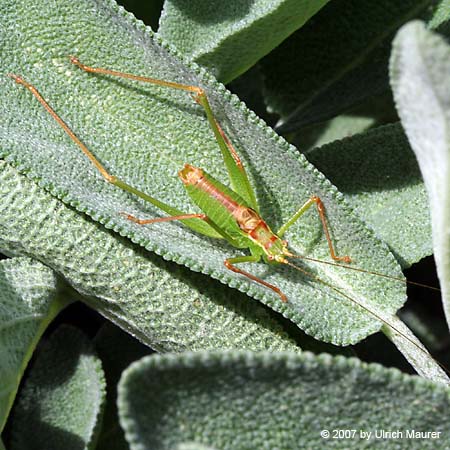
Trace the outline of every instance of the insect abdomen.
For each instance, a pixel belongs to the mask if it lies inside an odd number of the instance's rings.
[[[246,247],[248,246],[248,240],[239,226],[236,219],[236,213],[242,206],[246,207],[245,202],[241,197],[229,188],[218,181],[199,168],[186,164],[183,169],[179,172],[179,176],[192,200],[208,217],[215,224],[234,239],[236,239]]]
[[[274,244],[280,240],[270,229],[266,223],[259,215],[256,211],[246,205],[244,200],[237,194],[229,188],[213,178],[200,169],[190,165],[186,164],[182,171],[180,171],[179,175],[192,199],[213,222],[234,238],[239,237],[243,237],[257,244],[264,249],[265,253],[269,254]],[[242,243],[246,242],[241,239]]]

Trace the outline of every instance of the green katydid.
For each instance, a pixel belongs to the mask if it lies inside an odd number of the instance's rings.
[[[33,85],[16,75],[10,75],[14,80],[28,89],[52,116],[89,159],[106,181],[149,202],[166,213],[167,217],[148,219],[142,219],[120,212],[128,219],[140,225],[147,225],[158,222],[179,221],[197,233],[210,237],[224,239],[234,247],[249,250],[251,255],[227,258],[224,262],[227,268],[256,282],[275,292],[284,303],[288,301],[286,295],[276,286],[235,266],[241,263],[255,263],[263,259],[266,263],[288,265],[322,283],[360,307],[395,331],[423,351],[420,347],[372,311],[365,307],[341,290],[291,262],[290,258],[300,258],[313,261],[318,260],[293,254],[288,248],[288,244],[283,238],[284,233],[313,205],[317,209],[328,245],[331,258],[338,263],[324,262],[326,264],[334,264],[364,272],[368,271],[346,265],[352,261],[349,256],[337,256],[328,229],[326,215],[320,198],[313,196],[306,201],[275,234],[260,215],[256,198],[245,169],[233,145],[215,118],[204,90],[198,87],[120,72],[108,69],[85,66],[76,57],[71,57],[71,62],[86,72],[120,77],[159,85],[188,92],[199,105],[203,107],[222,154],[229,177],[231,188],[216,180],[201,169],[188,164],[179,172],[179,176],[192,200],[203,213],[185,213],[139,190],[110,174],[74,133],[58,114],[54,111]],[[387,275],[377,274],[392,279],[399,279]]]
[[[178,174],[192,200],[204,212],[192,214],[182,212],[131,186],[107,172],[103,166],[43,98],[36,88],[18,76],[12,75],[15,81],[27,88],[54,118],[91,161],[106,181],[151,203],[168,214],[167,217],[143,220],[128,214],[121,213],[130,220],[141,225],[167,221],[181,221],[195,232],[211,237],[224,239],[234,247],[250,250],[251,255],[228,258],[223,262],[229,270],[240,274],[276,292],[284,303],[287,299],[286,295],[277,287],[239,268],[234,264],[245,263],[256,263],[262,258],[265,262],[292,265],[287,258],[296,256],[288,250],[288,242],[282,239],[284,234],[311,206],[315,205],[319,214],[332,258],[336,261],[351,262],[350,257],[336,255],[327,225],[323,204],[319,197],[313,195],[275,234],[259,214],[257,201],[245,169],[235,149],[215,118],[204,90],[199,87],[164,81],[101,68],[96,68],[84,65],[76,57],[71,57],[71,62],[84,71],[127,78],[139,81],[152,83],[189,92],[197,103],[203,107],[223,156],[231,184],[232,190],[200,169],[187,163]]]

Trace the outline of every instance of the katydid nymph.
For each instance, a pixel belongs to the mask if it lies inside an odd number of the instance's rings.
[[[75,57],[71,57],[71,62],[86,72],[115,76],[164,86],[189,92],[197,103],[203,107],[222,154],[229,177],[231,188],[209,175],[202,169],[186,164],[178,174],[194,204],[199,207],[202,213],[184,213],[133,187],[109,173],[39,93],[35,87],[16,75],[11,75],[16,82],[26,87],[39,101],[91,161],[106,181],[151,203],[168,214],[167,217],[152,219],[139,219],[130,214],[120,212],[128,219],[140,225],[148,225],[153,223],[169,221],[181,221],[195,232],[211,237],[222,238],[234,247],[249,250],[251,255],[227,258],[224,263],[228,269],[264,286],[278,294],[282,302],[287,302],[287,297],[279,288],[248,272],[235,266],[240,263],[255,263],[263,259],[266,263],[287,265],[300,269],[289,261],[288,257],[299,258],[288,250],[288,242],[282,239],[285,233],[311,206],[315,205],[319,215],[328,244],[330,254],[333,260],[351,263],[350,256],[337,256],[328,229],[323,203],[318,196],[311,196],[289,220],[275,233],[270,228],[260,215],[256,197],[243,164],[232,144],[215,118],[204,90],[198,87],[124,73],[102,68],[96,68],[84,65]]]
[[[366,272],[362,269],[350,266],[351,260],[350,256],[337,255],[328,229],[326,214],[321,200],[316,196],[312,196],[274,233],[261,216],[255,194],[245,168],[232,143],[216,119],[204,90],[199,87],[125,73],[103,68],[88,66],[82,63],[75,57],[71,57],[71,62],[80,69],[86,72],[150,83],[169,88],[186,91],[203,109],[221,152],[228,173],[230,188],[198,168],[187,163],[179,172],[179,177],[192,201],[203,212],[199,213],[183,212],[135,188],[108,172],[105,168],[40,94],[36,88],[18,75],[10,75],[14,80],[29,90],[78,146],[107,182],[143,199],[166,213],[166,217],[143,219],[122,211],[116,211],[139,226],[144,226],[160,222],[179,221],[198,234],[226,240],[234,248],[249,250],[250,255],[232,257],[225,259],[224,264],[230,270],[257,283],[274,292],[282,302],[290,302],[280,288],[249,272],[237,267],[240,263],[255,263],[262,260],[269,264],[287,265],[320,283],[324,284],[371,315],[377,320],[384,323],[413,344],[418,346],[378,315],[361,304],[345,292],[292,262],[293,259],[317,260],[295,254],[289,250],[288,243],[283,238],[286,231],[299,220],[308,209],[315,207],[319,216],[332,260],[324,264],[334,264],[356,270]],[[378,274],[393,279],[397,279],[388,275]]]

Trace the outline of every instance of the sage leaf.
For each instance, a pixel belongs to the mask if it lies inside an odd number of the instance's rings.
[[[382,95],[378,97],[369,99],[342,114],[327,121],[312,125],[301,130],[290,140],[302,153],[306,154],[313,149],[354,135],[368,131],[387,124],[399,122],[391,92],[386,95]]]
[[[101,419],[105,393],[105,383],[100,361],[95,354],[92,344],[84,334],[72,327],[62,326],[55,331],[47,342],[43,344],[20,393],[11,428],[11,450],[41,449],[54,450],[72,450],[95,449],[96,435]]]
[[[225,2],[218,0],[205,2],[201,0],[165,0],[158,33],[162,38],[176,46],[178,50],[212,72],[218,80],[227,83],[245,71],[261,58],[282,42],[286,37],[299,28],[330,0],[258,0],[254,1],[230,0]]]
[[[211,175],[225,182],[223,163],[213,136],[200,107],[186,93],[88,74],[70,64],[66,55],[75,54],[84,62],[204,87],[218,120],[235,145],[248,170],[265,219],[276,230],[313,194],[321,197],[327,210],[333,237],[339,253],[349,254],[360,267],[397,276],[402,274],[393,256],[355,216],[335,188],[300,155],[219,84],[195,64],[184,61],[169,47],[153,37],[152,32],[110,0],[101,1],[89,0],[48,2],[19,0],[0,4],[2,71],[21,75],[34,84],[109,170],[129,183],[184,211],[195,211],[175,173],[187,162],[208,169]],[[109,228],[167,259],[204,273],[252,296],[293,321],[303,330],[319,339],[342,345],[353,343],[380,329],[381,325],[367,310],[380,310],[392,315],[405,301],[404,289],[384,280],[366,277],[337,267],[304,265],[308,270],[352,297],[353,302],[317,280],[287,268],[271,267],[265,264],[241,265],[247,270],[277,286],[288,296],[290,302],[284,303],[270,290],[226,269],[223,263],[226,258],[240,253],[223,242],[206,238],[188,230],[179,223],[165,223],[142,227],[127,220],[119,214],[123,211],[141,217],[154,217],[160,214],[155,208],[104,182],[93,166],[29,92],[5,77],[0,86],[2,117],[0,124],[0,155],[55,196]],[[311,209],[286,235],[294,252],[322,259],[330,256],[317,214]],[[60,261],[47,264],[67,270],[68,264]],[[117,287],[109,274],[109,292]],[[95,279],[91,265],[86,271]],[[113,308],[124,308],[124,301]]]
[[[391,60],[391,81],[398,111],[401,121],[418,161],[429,197],[432,221],[434,255],[441,287],[444,309],[449,324],[450,322],[450,185],[449,177],[450,165],[450,47],[442,37],[426,29],[423,23],[417,21],[405,25],[399,32],[393,44]]]
[[[179,442],[193,441],[221,449],[278,448],[288,449],[301,448],[316,449],[329,447],[350,449],[375,448],[382,442],[383,448],[396,449],[406,436],[406,431],[419,430],[436,432],[435,438],[408,438],[408,449],[425,449],[446,448],[450,395],[447,387],[374,364],[365,364],[356,359],[323,355],[317,356],[307,352],[297,355],[286,353],[252,353],[234,351],[145,357],[132,365],[124,372],[119,388],[119,407],[121,422],[132,450],[147,448],[154,450],[176,448]],[[383,438],[374,434],[383,430],[400,430],[403,434],[402,440]],[[341,440],[334,440],[331,433],[335,430],[355,430],[355,434],[345,439],[344,448]],[[330,432],[329,438],[320,436],[324,429]],[[367,433],[364,437],[359,430]]]
[[[443,383],[450,386],[450,381],[445,369],[434,360],[423,345],[407,326],[396,316],[389,319],[389,327],[383,327],[383,332],[394,344],[407,360],[412,365],[419,375],[430,380]]]
[[[389,89],[388,63],[392,38],[402,24],[416,17],[427,17],[435,26],[440,25],[436,19],[433,23],[434,15],[443,17],[434,0],[407,0],[399,2],[372,0],[363,2],[356,0],[349,0],[345,2],[330,2],[310,21],[261,61],[262,69],[265,79],[266,101],[271,111],[277,112],[281,117],[277,130],[284,133],[295,131],[307,125],[325,120],[335,116],[370,97],[376,96]]]
[[[146,251],[75,211],[58,200],[4,162],[0,162],[0,194],[4,200],[0,204],[0,248],[9,254],[28,255],[40,260],[60,274],[77,290],[85,296],[84,301],[134,336],[158,351],[175,351],[218,348],[277,349],[299,350],[278,324],[261,305],[253,303],[244,295],[226,288],[202,275],[193,273],[187,269],[165,261],[159,257]]]
[[[175,450],[216,450],[212,448],[213,447],[203,445],[195,442],[182,442],[176,446]]]
[[[380,239],[387,243],[401,265],[405,268],[425,257],[433,253],[431,238],[431,225],[427,195],[421,174],[415,156],[400,124],[397,123],[380,127],[310,150],[307,154],[308,159],[336,185],[359,215],[375,232]]]
[[[23,373],[42,334],[52,320],[67,303],[63,298],[60,291],[60,283],[52,270],[40,263],[29,258],[14,258],[0,261],[0,409],[0,432],[2,431],[8,417],[9,412],[15,398]]]

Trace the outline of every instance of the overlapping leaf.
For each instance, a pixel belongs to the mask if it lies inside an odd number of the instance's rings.
[[[163,45],[153,39],[150,31],[109,1],[84,0],[77,2],[65,0],[54,3],[41,0],[36,2],[8,1],[1,4],[3,72],[20,73],[36,86],[112,173],[182,210],[194,211],[175,173],[187,162],[208,168],[211,174],[226,182],[218,150],[201,108],[185,93],[83,73],[68,62],[67,54],[76,54],[84,62],[201,86],[206,89],[217,117],[243,157],[261,205],[261,212],[276,229],[312,194],[321,196],[327,209],[334,239],[341,254],[350,254],[357,265],[396,275],[401,275],[391,254],[354,218],[338,193],[320,174],[218,84],[197,67],[184,65]],[[295,322],[304,330],[321,339],[341,344],[355,342],[380,327],[381,323],[344,297],[325,286],[295,272],[261,264],[244,267],[283,289],[290,301],[284,305],[272,291],[226,270],[222,261],[236,252],[225,243],[204,238],[175,223],[141,227],[126,220],[120,214],[121,210],[143,217],[159,215],[158,211],[103,181],[93,167],[30,94],[5,77],[0,85],[2,116],[0,124],[0,153],[55,195],[102,223],[166,258],[208,274],[259,299]],[[353,296],[360,303],[389,316],[404,302],[403,289],[381,280],[370,279],[338,268],[314,268],[309,269]],[[328,259],[328,251],[317,216],[312,210],[287,235],[294,251]],[[79,272],[92,270],[82,264]]]
[[[28,258],[13,258],[15,259],[0,261],[0,406],[0,433],[4,426],[21,380],[22,375],[40,337],[50,322],[66,303],[61,299],[58,280],[52,270],[37,261],[33,261]]]
[[[443,386],[376,365],[362,364],[359,360],[326,355],[316,356],[306,352],[301,355],[233,352],[223,352],[145,357],[131,366],[123,375],[119,389],[119,407],[121,422],[132,450],[146,448],[155,450],[175,448],[179,442],[194,441],[223,450],[227,449],[272,448],[295,449],[344,448],[348,449],[377,448],[381,441],[383,448],[398,449],[407,441],[408,448],[423,449],[446,448],[450,405],[449,390]],[[400,430],[433,431],[440,433],[437,439],[401,439],[382,440],[374,434],[382,430]],[[356,430],[355,435],[346,437],[345,441],[333,438],[333,430]],[[364,438],[359,434],[360,430],[372,434]]]
[[[311,150],[307,155],[308,159],[336,185],[354,207],[361,218],[374,229],[380,239],[387,243],[402,265],[406,267],[433,253],[431,238],[431,224],[429,214],[428,199],[417,162],[400,124],[391,125],[377,128],[368,132],[360,134]]]
[[[18,403],[14,411],[11,433],[11,450],[45,449],[50,450],[86,450],[95,448],[96,435],[100,425],[105,395],[105,382],[100,360],[95,353],[92,344],[84,334],[72,327],[60,327],[41,348],[20,393]]]
[[[409,140],[418,160],[429,196],[432,216],[434,254],[440,281],[447,321],[450,322],[450,194],[449,186],[450,154],[450,46],[438,35],[426,30],[424,24],[416,21],[402,28],[395,40],[391,60],[391,81],[399,114]]]
[[[218,80],[226,83],[245,71],[297,29],[326,4],[330,0],[233,0],[225,1],[217,0],[205,2],[201,0],[167,0],[164,5],[158,33],[162,38],[176,46],[181,52],[212,72]]]
[[[419,16],[431,16],[431,26],[443,27],[449,16],[450,12],[439,9],[434,0],[408,0],[399,2],[372,0],[363,2],[356,0],[349,0],[345,2],[331,2],[300,30],[293,35],[261,62],[265,78],[267,105],[283,117],[279,129],[285,132],[296,130],[308,124],[322,121],[332,117],[368,98],[388,89],[388,64],[391,42],[396,30],[405,22]],[[437,3],[447,3],[448,9],[448,0],[444,0]]]
[[[299,150],[305,153],[317,147],[370,130],[383,125],[394,123],[399,121],[395,108],[391,91],[383,95],[371,98],[364,102],[327,121],[318,123],[305,128],[294,134],[292,141]]]
[[[160,351],[173,351],[220,348],[275,349],[297,349],[277,323],[261,305],[254,304],[244,295],[213,282],[208,283],[208,278],[168,262],[132,244],[126,238],[121,238],[68,207],[5,163],[0,161],[0,192],[3,200],[0,204],[0,248],[10,254],[27,254],[42,261],[59,273],[76,289],[87,296],[86,301],[104,315],[150,346]]]

